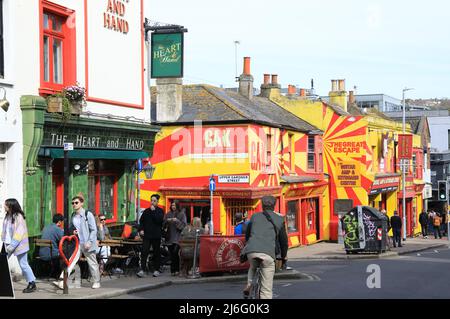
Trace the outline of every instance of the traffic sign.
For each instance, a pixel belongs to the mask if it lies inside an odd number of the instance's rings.
[[[137,161],[138,166],[138,170],[139,172],[142,171],[143,166],[142,163],[142,159],[138,159],[138,163]]]
[[[72,151],[74,149],[73,144],[74,143],[64,143],[64,151]]]
[[[213,177],[211,177],[210,180],[209,185],[209,189],[211,192],[215,191],[216,187],[215,181]]]

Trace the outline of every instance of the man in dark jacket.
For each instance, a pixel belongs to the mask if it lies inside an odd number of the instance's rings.
[[[156,277],[160,275],[160,250],[162,230],[162,226],[164,218],[164,213],[162,209],[158,207],[158,203],[160,196],[154,193],[151,197],[151,206],[143,211],[139,221],[139,226],[138,228],[139,234],[143,239],[143,243],[141,255],[141,263],[139,272],[137,274],[138,277],[143,277],[146,270],[147,272],[147,260],[151,246],[153,251],[153,276]]]
[[[401,235],[402,221],[400,217],[399,216],[397,211],[394,211],[394,216],[391,217],[391,225],[393,232],[393,246],[396,247],[396,243],[398,243],[398,247],[402,247],[401,240]]]
[[[281,258],[285,260],[287,255],[288,243],[287,235],[284,220],[285,219],[274,212],[276,198],[272,196],[263,196],[262,203],[263,212],[252,215],[251,219],[247,227],[246,234],[246,245],[242,251],[247,255],[250,265],[248,273],[248,280],[246,288],[244,290],[244,296],[248,296],[256,269],[260,267],[262,275],[261,278],[261,286],[260,299],[271,299],[272,295],[273,279],[275,271],[275,262],[277,253],[281,254]],[[277,246],[276,239],[278,242],[280,251],[277,251]]]
[[[419,222],[421,226],[422,232],[424,238],[428,238],[427,234],[428,226],[428,216],[426,212],[425,211],[421,211],[423,212],[419,215]]]
[[[50,247],[40,247],[39,251],[39,255],[42,260],[51,262],[52,267],[52,272],[49,276],[54,277],[61,273],[60,260],[59,247],[59,243],[61,239],[64,235],[63,229],[61,228],[64,220],[64,217],[60,214],[55,214],[52,219],[53,223],[44,227],[41,238],[42,239],[52,240],[52,246],[50,252]]]

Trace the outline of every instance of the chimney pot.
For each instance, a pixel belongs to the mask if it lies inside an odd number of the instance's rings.
[[[304,89],[300,89],[300,95],[301,97],[305,97],[306,95],[306,90]]]
[[[338,86],[338,90],[341,91],[345,91],[345,79],[342,79],[338,80],[339,85]]]
[[[269,85],[270,79],[270,74],[264,74],[264,85]]]
[[[332,88],[331,90],[332,92],[336,92],[338,88],[337,85],[337,80],[331,80],[332,84]]]
[[[296,89],[295,85],[288,85],[288,94],[290,94],[294,95],[296,93]]]
[[[272,80],[271,84],[274,85],[278,85],[278,75],[276,74],[272,74],[271,76],[272,78]]]
[[[349,104],[354,104],[355,102],[354,91],[349,91]]]
[[[244,75],[248,75],[252,74],[250,72],[250,57],[244,57],[244,64],[243,73]]]

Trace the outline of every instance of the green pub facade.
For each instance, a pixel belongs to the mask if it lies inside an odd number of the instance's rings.
[[[136,160],[145,159],[152,156],[155,135],[159,130],[158,126],[140,122],[130,122],[75,116],[65,119],[59,113],[46,113],[47,105],[45,99],[35,96],[22,96],[21,101],[23,124],[24,150],[23,156],[24,170],[24,197],[23,204],[27,217],[27,224],[30,237],[38,236],[45,225],[50,223],[54,214],[64,214],[64,156],[63,143],[73,143],[74,150],[68,152],[70,161],[69,196],[68,200],[79,193],[83,194],[85,201],[84,206],[96,215],[102,213],[106,215],[109,226],[119,225],[136,219]]]

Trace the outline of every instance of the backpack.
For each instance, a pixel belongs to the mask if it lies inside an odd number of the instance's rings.
[[[433,220],[433,225],[436,226],[440,226],[441,224],[441,218],[439,216],[435,216]]]

